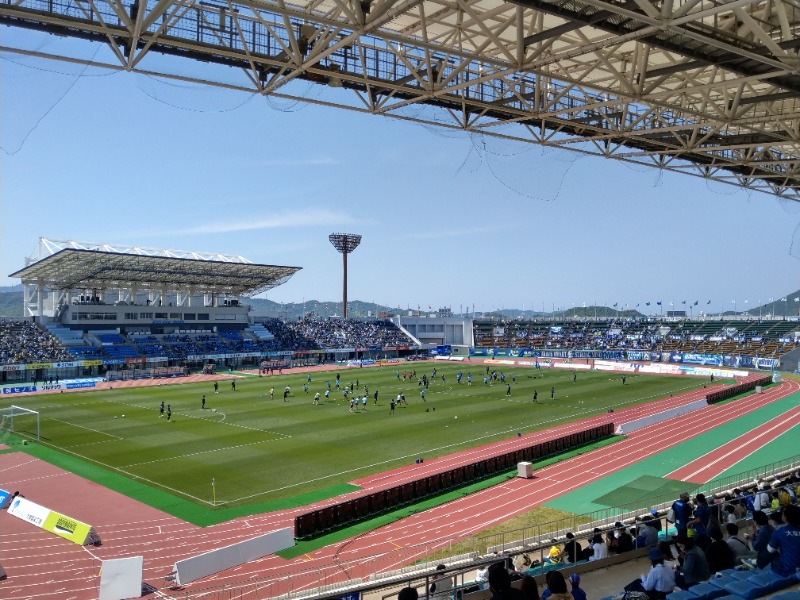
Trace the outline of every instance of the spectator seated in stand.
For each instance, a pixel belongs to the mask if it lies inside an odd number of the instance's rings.
[[[57,339],[49,333],[41,329],[33,321],[15,320],[0,322],[0,364],[15,364],[35,362],[67,362],[75,360]]]

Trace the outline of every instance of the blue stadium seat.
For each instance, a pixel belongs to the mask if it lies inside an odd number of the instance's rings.
[[[744,570],[737,570],[733,569],[729,576],[737,580],[748,580],[753,575],[753,571],[748,569]]]
[[[729,575],[721,575],[723,576],[714,577],[709,580],[711,584],[722,589],[725,589],[725,586],[731,583],[738,581]]]
[[[715,576],[732,576],[735,572],[736,574],[737,570],[733,568],[729,568],[731,569],[725,569],[717,572]]]
[[[792,577],[786,578],[779,575],[770,568],[766,568],[766,569],[755,571],[748,580],[756,584],[769,589],[769,592],[781,590],[797,582]]]
[[[681,590],[681,591],[669,593],[666,597],[666,600],[697,600],[698,596],[694,594],[690,591]]]
[[[747,600],[754,600],[755,598],[759,598],[769,593],[769,589],[746,580],[740,580],[726,585],[725,588],[730,594],[736,595]]]
[[[800,600],[800,590],[794,590],[796,591],[787,592],[773,596],[771,600]]]
[[[690,587],[689,591],[699,598],[706,600],[714,600],[723,596],[728,595],[727,591],[709,583],[701,583]]]

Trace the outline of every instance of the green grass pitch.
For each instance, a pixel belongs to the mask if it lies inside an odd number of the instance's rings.
[[[336,371],[313,373],[308,393],[303,392],[306,374],[237,378],[234,392],[229,381],[219,380],[219,393],[214,394],[212,382],[6,398],[3,405],[15,404],[41,411],[41,444],[206,507],[231,507],[291,499],[302,494],[342,493],[342,486],[358,478],[415,462],[416,458],[428,459],[593,415],[702,387],[705,381],[697,378],[629,375],[624,386],[620,375],[580,370],[574,383],[572,370],[502,367],[512,395],[506,396],[507,384],[483,385],[485,366],[467,363],[451,364],[428,362],[340,370],[342,386],[357,382],[369,388],[368,405],[354,414],[335,386]],[[396,369],[430,375],[435,365],[437,374],[422,402],[417,382],[397,380]],[[389,413],[390,398],[403,391],[409,404]],[[161,400],[172,407],[172,422],[158,416]],[[323,402],[326,380],[331,382],[330,400]],[[292,391],[288,402],[283,402],[283,388],[289,384]],[[316,391],[323,397],[319,407],[312,403]],[[465,374],[460,385],[455,382],[458,370]],[[538,405],[531,402],[534,389],[538,391]],[[374,405],[373,391],[379,390],[378,406]],[[206,410],[201,409],[201,395],[206,394]],[[471,387],[466,382],[468,371],[474,376]],[[550,399],[550,387],[556,387],[555,400]],[[269,398],[268,389],[275,388],[274,400]]]

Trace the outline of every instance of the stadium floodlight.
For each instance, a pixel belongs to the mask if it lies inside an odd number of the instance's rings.
[[[347,319],[347,258],[348,254],[355,250],[361,242],[362,236],[357,234],[335,233],[329,235],[329,240],[334,247],[343,255],[343,289],[342,312],[342,317]]]
[[[33,437],[33,432],[19,427],[21,418],[35,416],[36,426],[35,439],[40,440],[40,414],[38,411],[21,407],[12,404],[10,407],[0,409],[0,432],[4,431],[17,434],[23,437],[29,436]],[[15,420],[16,418],[17,424],[15,429]]]

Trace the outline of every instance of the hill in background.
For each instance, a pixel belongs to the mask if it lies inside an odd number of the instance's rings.
[[[290,303],[280,303],[264,298],[242,298],[243,303],[250,304],[255,314],[276,317],[286,320],[294,320],[306,315],[311,317],[324,318],[341,315],[341,302],[326,302],[314,300]],[[480,314],[482,318],[523,319],[550,317],[562,319],[579,318],[587,319],[616,317],[621,318],[641,317],[646,316],[637,309],[619,310],[615,307],[597,306],[590,306],[555,310],[554,313],[506,308]],[[750,307],[747,311],[751,316],[771,317],[800,316],[800,289],[790,294],[762,305]],[[374,317],[382,313],[405,316],[410,313],[415,315],[418,311],[412,308],[401,309],[373,303],[355,300],[348,303],[348,316],[358,318]],[[23,314],[23,294],[21,285],[0,287],[0,318],[21,318]],[[665,316],[669,310],[685,310],[687,315],[697,318],[702,311],[715,306],[692,302],[681,303],[674,307],[666,306],[656,307],[654,301],[649,308],[662,308]],[[420,311],[422,315],[437,313],[436,309]],[[726,311],[724,315],[734,315],[733,311]],[[744,310],[739,310],[740,315],[746,314]]]

